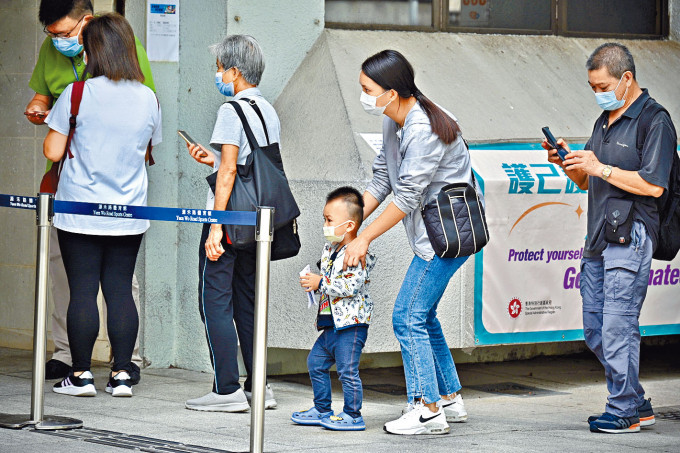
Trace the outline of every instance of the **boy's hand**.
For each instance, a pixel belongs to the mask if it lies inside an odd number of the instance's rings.
[[[301,285],[305,290],[307,292],[316,291],[319,287],[321,279],[321,275],[310,273],[308,273],[300,277],[300,281]]]

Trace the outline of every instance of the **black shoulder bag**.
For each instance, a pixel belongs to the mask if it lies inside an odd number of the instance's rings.
[[[680,250],[680,159],[676,150],[674,150],[672,163],[668,185],[668,190],[664,191],[663,195],[656,200],[659,208],[660,225],[656,250],[653,255],[654,260],[672,261]],[[663,111],[670,116],[669,112],[652,98],[648,98],[639,116],[638,125],[636,147],[641,161],[645,141],[653,119],[657,114]]]
[[[467,183],[454,183],[445,185],[440,191],[436,199],[421,208],[421,212],[429,239],[436,255],[442,258],[453,258],[475,254],[483,248],[489,241],[489,235],[482,198],[476,189],[476,182],[474,174],[471,169],[473,186]]]
[[[271,261],[288,258],[297,255],[301,246],[296,219],[301,213],[290,189],[284,170],[278,143],[270,143],[266,124],[259,108],[253,100],[245,99],[260,118],[267,140],[267,146],[260,147],[238,101],[229,102],[237,113],[242,123],[251,151],[244,165],[237,165],[237,173],[226,210],[239,211],[255,211],[258,206],[274,207],[274,235],[271,254]],[[255,227],[243,225],[225,225],[227,234],[234,248],[241,249],[251,247],[255,241]],[[206,178],[214,194],[217,180],[217,171]]]

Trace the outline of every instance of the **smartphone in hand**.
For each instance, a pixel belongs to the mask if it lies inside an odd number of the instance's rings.
[[[187,132],[182,130],[177,131],[180,137],[189,145],[197,145],[198,143],[190,137],[188,133]],[[206,157],[207,153],[204,151],[198,156],[201,157]]]
[[[30,112],[24,112],[24,116],[25,115],[29,117],[33,117],[39,119],[43,119],[47,116],[47,112],[41,111],[32,111]]]
[[[561,146],[557,144],[557,141],[551,132],[548,126],[542,128],[542,131],[545,136],[548,143],[552,148],[557,149],[557,153],[561,160],[564,161],[568,153],[566,149]]]

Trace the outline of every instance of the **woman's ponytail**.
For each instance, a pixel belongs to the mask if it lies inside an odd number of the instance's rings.
[[[455,120],[430,100],[416,87],[414,79],[414,71],[411,65],[402,54],[394,50],[384,50],[365,60],[362,66],[363,73],[372,80],[386,90],[392,89],[396,91],[400,97],[406,99],[414,96],[421,106],[429,119],[432,130],[445,144],[449,144],[456,140],[461,131]]]
[[[415,95],[417,101],[418,101],[428,117],[433,132],[447,145],[455,141],[461,132],[459,127],[456,121],[418,90],[416,90]]]

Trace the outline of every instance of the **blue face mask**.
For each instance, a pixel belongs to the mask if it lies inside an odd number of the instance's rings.
[[[624,106],[628,87],[624,93],[621,100],[618,100],[615,93],[617,88],[619,87],[623,77],[623,74],[619,82],[614,90],[600,93],[595,93],[596,100],[598,104],[603,110],[610,111],[618,110],[620,108]]]
[[[78,33],[74,36],[67,38],[52,38],[53,45],[57,50],[65,56],[71,58],[76,56],[80,54],[83,50],[83,45],[79,43],[78,38],[83,27],[84,23],[81,23]],[[81,17],[81,21],[83,20]]]
[[[217,87],[219,91],[222,95],[231,97],[234,96],[234,86],[233,82],[228,83],[224,83],[222,79],[223,75],[223,72],[217,72],[215,78],[215,82]]]
[[[52,38],[53,45],[60,53],[67,57],[74,57],[79,54],[83,51],[83,45],[78,42],[78,35],[68,38]]]

